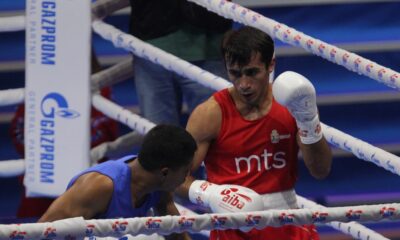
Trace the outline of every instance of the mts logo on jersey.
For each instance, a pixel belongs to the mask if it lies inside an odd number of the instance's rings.
[[[223,198],[222,199],[223,202],[231,206],[236,208],[241,209],[245,206],[246,202],[250,203],[253,200],[250,197],[240,193],[236,193],[238,192],[238,188],[234,188],[230,187],[232,188],[227,188],[222,191],[220,193]]]
[[[254,154],[247,157],[236,157],[235,159],[236,169],[238,174],[242,172],[241,166],[241,162],[246,163],[244,164],[245,168],[247,165],[247,173],[251,173],[251,162],[255,162],[257,165],[257,171],[259,172],[263,170],[261,169],[269,170],[273,168],[280,169],[285,167],[286,165],[286,161],[284,158],[286,154],[285,152],[280,151],[275,153],[271,153],[266,149],[264,149],[263,153],[259,156]],[[271,159],[272,161],[269,160]],[[243,163],[242,166],[243,168]]]

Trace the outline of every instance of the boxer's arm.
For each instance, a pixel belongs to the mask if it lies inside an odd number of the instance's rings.
[[[168,192],[162,192],[161,195],[160,200],[156,207],[155,208],[157,215],[161,216],[172,215],[172,216],[176,215],[180,215],[180,214],[174,203],[172,193]],[[184,232],[185,233],[174,233],[164,237],[169,240],[181,240],[179,239],[185,240],[189,240],[191,239],[188,233]]]
[[[160,200],[159,201],[155,208],[156,213],[160,216],[169,215],[180,215],[179,212],[176,207],[173,200],[173,196],[172,193],[168,192],[161,192]]]
[[[188,121],[186,129],[192,135],[196,142],[198,148],[194,156],[193,164],[191,169],[191,173],[193,173],[199,168],[207,153],[211,142],[216,138],[220,130],[221,123],[222,119],[222,114],[219,106],[212,96],[210,99],[203,103],[198,106],[192,113]],[[188,199],[188,193],[190,186],[195,179],[191,176],[188,176],[185,181],[175,192],[180,196]]]
[[[331,168],[332,156],[331,150],[325,138],[324,137],[317,142],[312,144],[303,144],[298,136],[298,144],[302,153],[305,164],[309,170],[310,174],[314,177],[318,179],[322,179],[326,177],[329,173]]]
[[[44,214],[39,220],[39,222],[49,222],[61,219],[83,216],[86,219],[90,219],[97,215],[105,212],[112,195],[113,189],[113,183],[111,179],[99,173],[90,173],[80,176],[75,183],[63,194],[55,200]]]

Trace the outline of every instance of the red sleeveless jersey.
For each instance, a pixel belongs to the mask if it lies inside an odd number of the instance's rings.
[[[265,116],[259,119],[250,121],[243,118],[236,108],[227,88],[214,94],[213,96],[220,106],[222,114],[222,119],[221,128],[217,138],[212,142],[210,146],[204,162],[206,169],[208,181],[218,184],[236,184],[250,188],[261,194],[276,192],[293,188],[297,179],[297,162],[298,146],[296,140],[297,129],[295,121],[286,108],[282,106],[274,100],[269,113]]]

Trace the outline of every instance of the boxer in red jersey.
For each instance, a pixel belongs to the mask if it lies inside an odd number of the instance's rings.
[[[287,72],[280,75],[274,83],[270,83],[269,76],[275,65],[273,40],[265,33],[249,26],[226,34],[222,46],[222,51],[229,77],[234,86],[218,92],[195,109],[188,120],[187,129],[194,137],[199,147],[195,156],[192,171],[196,171],[204,160],[208,181],[215,184],[236,184],[253,190],[262,196],[265,209],[281,209],[298,208],[294,189],[297,178],[297,156],[299,148],[311,175],[320,180],[329,174],[331,165],[331,151],[321,132],[315,98],[315,90],[309,81],[297,73]],[[213,230],[209,239],[227,239],[231,240],[242,239],[320,239],[313,226],[299,226],[287,225],[279,228],[268,227],[262,230],[254,229],[248,232],[237,230]],[[181,195],[187,196],[199,191],[199,183],[189,176],[177,192]]]

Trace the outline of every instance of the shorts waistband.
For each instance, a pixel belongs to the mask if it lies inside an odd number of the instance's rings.
[[[264,208],[265,210],[276,209],[294,209],[298,208],[297,200],[295,191],[294,189],[290,189],[285,191],[272,193],[264,194],[261,195],[263,199],[264,204]]]

